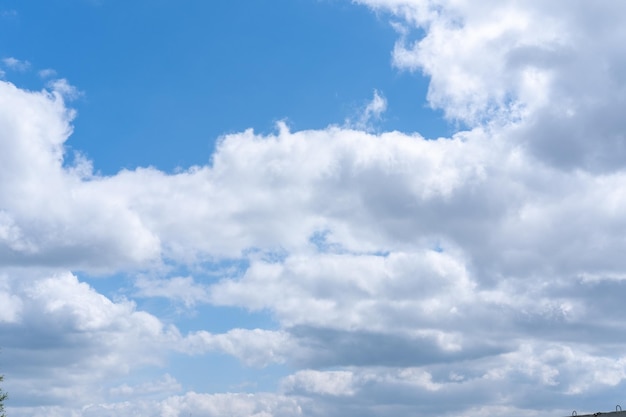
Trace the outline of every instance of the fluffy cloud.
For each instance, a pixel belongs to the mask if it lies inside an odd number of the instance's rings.
[[[226,333],[215,335],[205,331],[201,331],[191,334],[179,345],[179,349],[185,352],[198,354],[210,351],[217,351],[229,354],[236,357],[248,366],[265,366],[271,363],[284,363],[287,357],[292,357],[299,352],[293,350],[298,348],[286,332],[257,329],[232,329]]]
[[[127,374],[138,367],[162,363],[166,349],[173,342],[181,338],[176,328],[164,326],[155,316],[136,310],[132,302],[124,301],[115,303],[98,293],[71,274],[59,272],[47,277],[40,277],[41,271],[35,273],[10,269],[3,278],[14,302],[18,306],[10,322],[0,326],[3,352],[3,371],[12,378],[12,400],[13,404],[34,403],[45,404],[68,403],[79,397],[87,401],[99,398],[103,394],[96,387],[104,381],[111,380]]]
[[[234,329],[225,334],[210,334],[204,331],[182,335],[176,327],[164,323],[154,315],[137,309],[135,303],[127,300],[113,301],[97,292],[69,272],[58,272],[42,277],[46,270],[32,271],[21,269],[9,269],[0,278],[0,301],[5,301],[0,307],[0,337],[2,341],[3,372],[11,382],[11,405],[20,406],[25,404],[78,406],[131,397],[137,398],[150,394],[159,397],[180,391],[181,385],[169,375],[155,381],[150,380],[132,386],[122,381],[133,372],[141,379],[141,370],[152,367],[163,367],[172,353],[177,352],[192,355],[215,352],[233,355],[250,365],[261,366],[275,362],[284,362],[283,355],[290,347],[287,336],[272,331]]]
[[[73,387],[88,375],[93,382],[141,364],[158,364],[168,350],[192,353],[223,351],[255,366],[276,362],[311,367],[370,366],[377,382],[383,367],[425,368],[462,363],[507,371],[508,364],[518,360],[520,338],[535,346],[546,343],[574,343],[575,330],[584,326],[588,334],[619,342],[604,330],[617,325],[587,296],[591,291],[616,306],[624,264],[617,255],[606,263],[606,251],[622,252],[622,172],[599,176],[585,171],[572,175],[544,163],[502,137],[502,131],[478,127],[449,139],[429,140],[396,132],[377,135],[334,127],[318,131],[291,132],[283,125],[275,135],[259,136],[250,131],[222,138],[211,164],[170,176],[149,167],[101,178],[62,164],[62,144],[69,128],[67,111],[54,93],[31,93],[5,86],[25,100],[40,102],[59,121],[58,137],[26,137],[33,145],[14,152],[15,163],[36,155],[41,163],[29,167],[33,188],[22,187],[13,193],[24,195],[22,204],[4,199],[3,236],[10,259],[47,266],[55,265],[90,269],[159,266],[162,253],[167,261],[180,263],[246,257],[248,265],[240,276],[228,276],[209,286],[190,278],[136,281],[137,295],[178,299],[189,306],[202,302],[272,312],[282,331],[235,329],[219,336],[202,330],[183,337],[151,315],[135,310],[132,303],[112,303],[66,273],[47,278],[25,278],[29,285],[6,291],[5,322],[42,323],[36,328],[47,346],[74,347],[78,352],[70,361],[86,371],[62,378],[67,387],[52,392],[52,398],[74,398]],[[576,348],[591,358],[579,372],[588,372],[611,356],[609,352],[594,351],[579,341]],[[35,359],[16,357],[30,343],[15,338],[16,347],[7,346],[7,354],[20,362],[37,363]],[[481,377],[463,379],[470,393],[494,379],[483,372]],[[321,382],[302,383],[303,374],[296,374],[291,386],[320,391]],[[467,408],[496,400],[468,394]],[[16,150],[15,136],[6,135],[3,147]],[[47,195],[53,191],[72,197],[71,203]],[[35,201],[48,201],[41,221]],[[370,391],[354,389],[352,398],[366,398]],[[87,234],[82,209],[93,215]],[[611,373],[611,384],[621,384],[620,370]],[[62,361],[51,368],[55,376],[69,363]],[[540,378],[538,383],[552,388],[555,378]],[[573,392],[568,379],[557,385],[565,392]],[[44,176],[57,182],[46,188],[40,182]],[[57,238],[68,252],[57,252]],[[34,387],[14,386],[32,394]],[[91,352],[81,363],[80,352]],[[93,371],[104,372],[93,380]],[[139,244],[129,253],[124,249]]]
[[[83,165],[71,167],[64,166],[64,143],[72,131],[70,123],[75,113],[66,108],[60,91],[28,92],[6,82],[1,82],[0,87],[0,206],[0,257],[4,265],[69,265],[73,267],[110,269],[122,265],[132,265],[159,255],[159,239],[143,226],[142,222],[119,197],[98,195],[92,184],[89,169]]]
[[[519,133],[509,133],[512,140],[527,145],[534,155],[560,167],[602,170],[619,168],[624,158],[624,118],[619,114],[625,99],[624,66],[626,62],[619,52],[619,44],[626,34],[619,18],[625,12],[624,5],[606,1],[595,2],[593,7],[583,1],[527,2],[503,1],[393,0],[358,0],[374,8],[387,10],[403,19],[401,36],[394,50],[394,62],[399,68],[421,71],[431,78],[428,99],[431,105],[442,109],[448,117],[473,125],[483,122],[508,123],[521,120]],[[426,32],[419,41],[412,41],[411,31],[418,28]]]

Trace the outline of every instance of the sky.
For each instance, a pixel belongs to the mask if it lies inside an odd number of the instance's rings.
[[[615,410],[626,390],[626,238],[626,35],[625,2],[568,0],[232,0],[227,2],[86,0],[30,1],[5,0],[0,3],[0,373],[9,417],[111,416],[208,417],[557,416]]]

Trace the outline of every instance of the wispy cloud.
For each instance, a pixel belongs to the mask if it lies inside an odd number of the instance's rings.
[[[48,69],[50,68],[46,69],[45,69],[38,71],[38,75],[42,78],[46,79],[47,78],[51,78],[56,76],[57,74],[57,72],[53,69]]]
[[[374,129],[375,124],[379,121],[386,110],[388,104],[386,98],[378,90],[374,90],[372,100],[367,103],[359,112],[355,120],[349,119],[345,122],[346,127],[349,127],[361,130],[370,131]]]
[[[3,58],[2,61],[6,68],[7,68],[14,71],[23,72],[29,70],[31,66],[30,62],[17,59],[13,57],[6,57],[8,58]]]
[[[157,297],[166,298],[176,302],[181,302],[187,307],[191,307],[199,303],[207,303],[209,299],[207,287],[196,283],[192,277],[177,277],[166,279],[150,279],[143,277],[139,277],[135,283],[136,292],[134,296],[141,297]]]

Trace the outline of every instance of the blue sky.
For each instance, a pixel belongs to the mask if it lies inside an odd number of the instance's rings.
[[[180,8],[169,1],[151,2],[148,11],[145,3],[70,1],[63,3],[7,4],[6,9],[19,11],[18,15],[5,18],[2,30],[4,56],[20,56],[38,69],[51,68],[86,94],[74,105],[81,114],[75,123],[75,132],[67,145],[88,154],[101,173],[112,174],[123,168],[152,165],[166,170],[206,163],[216,138],[226,133],[237,132],[251,127],[262,132],[272,131],[277,120],[286,120],[296,129],[323,128],[330,124],[342,124],[346,118],[354,117],[371,98],[374,89],[379,89],[394,102],[379,128],[419,131],[429,137],[448,133],[447,126],[423,102],[428,82],[415,74],[398,71],[391,66],[391,51],[397,35],[388,20],[361,7],[333,1],[302,1],[280,0],[270,5],[266,2],[189,2]],[[30,73],[25,85],[38,89],[41,81]]]
[[[612,410],[621,401],[626,383],[624,327],[626,174],[624,24],[625,5],[615,2],[518,2],[511,0],[299,0],[206,2],[74,0],[20,2],[7,0],[0,5],[0,364],[9,416],[218,416],[253,417],[511,416],[537,417]]]

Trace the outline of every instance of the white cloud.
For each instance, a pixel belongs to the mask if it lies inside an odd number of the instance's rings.
[[[50,339],[66,348],[71,331],[84,335],[77,347],[91,361],[85,372],[63,377],[66,385],[57,391],[38,391],[29,378],[15,386],[37,398],[74,398],[77,381],[88,391],[91,381],[143,364],[158,363],[169,350],[191,353],[224,352],[256,367],[279,362],[307,366],[377,366],[430,367],[496,358],[490,367],[504,370],[511,359],[501,353],[516,352],[515,340],[520,337],[569,344],[573,329],[586,325],[590,333],[611,340],[602,327],[615,325],[606,311],[584,295],[594,292],[619,312],[618,292],[606,289],[602,276],[613,278],[624,270],[623,252],[623,172],[600,176],[583,170],[573,175],[545,163],[504,137],[505,130],[479,127],[447,139],[429,140],[396,132],[377,135],[336,127],[315,131],[290,132],[283,126],[275,135],[261,136],[250,131],[223,137],[210,165],[169,176],[152,168],[123,171],[113,177],[95,177],[88,168],[63,167],[63,144],[70,131],[71,114],[58,94],[25,92],[5,82],[2,146],[5,163],[2,170],[2,255],[7,263],[97,270],[159,266],[162,257],[181,263],[246,256],[249,263],[243,274],[207,287],[185,277],[137,281],[138,296],[166,296],[190,305],[206,302],[272,312],[281,330],[233,330],[217,335],[202,330],[183,337],[151,315],[134,310],[133,304],[109,302],[69,275],[58,275],[7,291],[6,320],[41,324],[36,329],[58,329],[59,337]],[[477,378],[465,378],[464,383],[472,390]],[[66,361],[49,367],[55,376]],[[144,346],[163,347],[148,355]],[[599,352],[593,358],[606,358],[610,354]],[[549,377],[538,382],[551,387]],[[80,352],[71,361],[82,363]]]
[[[331,371],[323,372],[311,370],[305,370],[289,376],[282,381],[282,389],[286,391],[295,391],[302,390],[308,393],[336,396],[350,396],[354,394],[353,381],[353,373],[346,371]]]
[[[124,397],[134,397],[164,393],[169,393],[180,392],[182,388],[181,384],[169,374],[165,374],[160,378],[156,380],[143,383],[136,386],[130,386],[126,383],[119,386],[114,387],[109,390],[110,395],[115,397],[119,396]]]
[[[46,68],[48,69],[44,69],[37,72],[40,77],[45,79],[54,77],[58,74],[57,73],[54,69]]]
[[[9,83],[1,82],[0,90],[0,200],[4,233],[0,236],[0,257],[4,264],[23,265],[32,264],[47,265],[71,264],[75,267],[108,269],[152,259],[159,254],[158,238],[145,229],[139,219],[119,197],[99,195],[90,180],[97,182],[97,178],[81,178],[82,170],[63,168],[64,142],[71,133],[71,121],[75,113],[66,108],[60,92],[26,92]],[[112,227],[109,219],[114,219],[119,226]]]
[[[170,299],[174,301],[182,302],[187,307],[192,307],[198,303],[207,302],[209,298],[207,290],[205,286],[195,283],[193,277],[175,277],[167,279],[151,279],[144,277],[139,277],[134,284],[137,289],[135,297],[160,297]]]
[[[220,394],[210,395],[189,393],[184,396],[169,398],[162,403],[162,416],[177,416],[186,412],[194,414],[219,417],[225,415],[230,415],[234,417],[269,417],[273,416],[280,417],[297,416],[302,414],[300,406],[294,399],[273,395],[261,394],[256,395],[248,394]]]
[[[212,287],[212,296],[214,304],[239,305],[256,309],[271,308],[285,326],[307,325],[343,329],[392,332],[398,330],[412,332],[421,322],[440,321],[457,316],[467,300],[473,302],[477,295],[473,292],[475,285],[471,280],[463,264],[449,254],[427,251],[422,253],[395,253],[385,256],[369,255],[331,254],[306,257],[290,257],[282,263],[257,262],[251,265],[242,279],[238,281],[228,279]]]
[[[79,409],[75,408],[53,407],[23,408],[12,408],[8,410],[13,415],[19,417],[55,417],[68,416],[102,417],[114,415],[119,416],[131,416],[138,415],[171,417],[193,415],[212,417],[230,416],[235,417],[289,417],[303,415],[302,410],[297,399],[267,393],[249,394],[226,393],[222,394],[204,394],[189,392],[184,395],[169,397],[161,401],[147,401],[92,404]]]
[[[23,61],[13,57],[7,57],[2,59],[2,61],[6,68],[16,71],[23,72],[28,70],[31,66],[30,62],[26,61]]]
[[[512,141],[528,145],[534,154],[557,166],[598,170],[618,168],[624,158],[623,142],[624,120],[618,113],[625,100],[623,68],[626,64],[617,44],[625,36],[623,24],[616,17],[624,13],[624,6],[607,1],[598,2],[593,8],[584,2],[549,2],[533,1],[521,3],[512,1],[382,0],[358,0],[374,8],[386,10],[405,20],[404,28],[425,29],[425,36],[415,43],[402,33],[394,50],[394,62],[399,68],[422,71],[431,79],[428,98],[431,105],[442,109],[448,117],[461,120],[472,126],[480,122],[506,124],[524,119],[519,127],[521,132],[506,132]]]
[[[74,86],[70,84],[65,78],[61,78],[59,79],[54,79],[47,82],[47,87],[54,93],[58,94],[66,100],[69,101],[73,100],[83,95],[84,93],[80,91]],[[43,71],[39,73],[41,74]]]
[[[388,104],[386,98],[378,90],[374,90],[373,97],[371,101],[362,109],[361,113],[355,121],[349,120],[346,121],[346,126],[361,130],[372,131],[375,123],[380,120],[383,114],[387,109]]]
[[[186,337],[184,341],[179,345],[179,349],[188,353],[197,354],[212,351],[222,352],[236,357],[249,366],[266,366],[272,363],[284,363],[288,357],[297,357],[299,353],[296,345],[288,333],[280,331],[274,331],[258,329],[242,329],[234,328],[223,334],[214,334],[204,331],[195,332]]]
[[[124,397],[136,399],[146,395],[154,396],[158,399],[181,390],[181,385],[170,375],[134,385],[119,382],[132,373],[138,375],[142,369],[164,366],[169,354],[176,352],[193,355],[215,352],[231,355],[252,366],[265,366],[272,363],[283,363],[295,346],[286,333],[257,329],[253,330],[233,329],[224,334],[211,334],[202,330],[183,337],[176,327],[164,323],[153,315],[137,309],[133,302],[125,300],[115,302],[102,295],[70,273],[59,272],[47,277],[40,276],[41,271],[10,269],[0,280],[0,336],[2,343],[3,372],[7,377],[7,386],[3,388],[11,392],[11,404],[16,407],[31,403],[77,407]]]
[[[94,177],[62,165],[62,144],[69,131],[69,116],[58,96],[44,93],[26,93],[6,84],[18,104],[11,106],[14,117],[2,126],[25,126],[17,135],[5,135],[2,144],[15,169],[3,171],[3,187],[21,186],[4,191],[3,238],[7,253],[46,267],[53,258],[59,265],[90,268],[135,266],[158,263],[161,253],[180,263],[211,256],[236,257],[256,247],[242,277],[225,279],[207,291],[189,278],[137,282],[141,296],[169,296],[189,305],[205,301],[273,312],[283,329],[279,331],[234,329],[219,336],[202,330],[183,338],[154,317],[138,311],[130,304],[109,302],[67,274],[37,281],[26,290],[13,290],[9,297],[21,294],[22,308],[7,316],[42,323],[38,329],[59,329],[59,346],[67,346],[63,336],[78,330],[84,337],[79,352],[106,341],[83,373],[64,377],[68,388],[47,392],[46,398],[75,398],[77,380],[88,390],[96,368],[104,376],[144,363],[158,363],[170,349],[190,353],[225,352],[257,367],[275,362],[321,366],[376,366],[427,367],[496,358],[490,367],[504,370],[510,358],[497,354],[516,351],[514,340],[522,335],[558,343],[569,340],[571,330],[584,324],[596,334],[609,323],[601,308],[581,295],[593,290],[616,306],[615,294],[592,282],[566,278],[623,271],[623,258],[613,255],[607,264],[607,251],[622,252],[622,172],[601,176],[583,172],[573,176],[550,167],[499,137],[499,132],[478,128],[450,139],[428,140],[395,132],[376,135],[333,127],[318,131],[290,132],[284,128],[275,135],[259,136],[249,132],[224,137],[210,165],[169,176],[152,168],[124,171],[113,177]],[[20,100],[51,120],[23,119],[27,113]],[[45,396],[27,381],[17,389],[40,397]],[[284,256],[266,258],[281,247]],[[147,355],[145,346],[164,348]],[[598,249],[590,251],[587,242],[597,242]],[[463,380],[471,390],[476,378]],[[69,195],[71,204],[53,195]],[[39,184],[44,177],[51,181],[46,188]],[[17,161],[37,161],[26,167]],[[580,219],[565,224],[561,218]],[[81,364],[78,353],[71,361]],[[538,382],[551,386],[550,378]],[[69,249],[59,253],[59,244]]]

